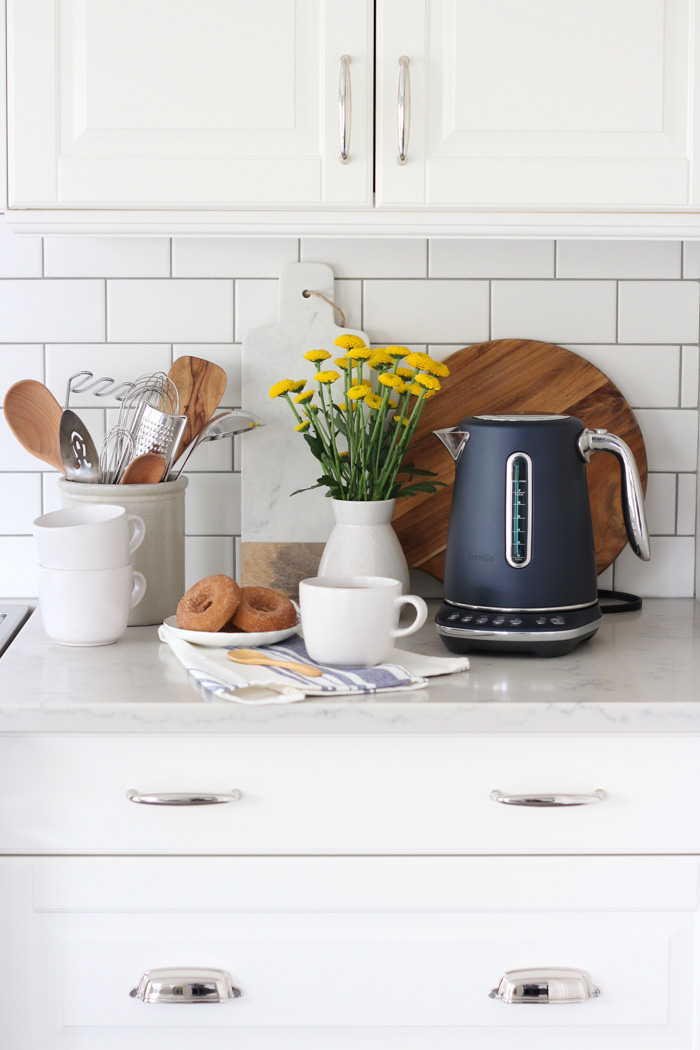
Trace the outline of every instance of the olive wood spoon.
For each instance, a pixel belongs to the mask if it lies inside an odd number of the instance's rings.
[[[161,482],[167,469],[167,465],[163,456],[153,452],[141,454],[133,459],[126,468],[119,484],[155,484]]]
[[[189,356],[184,356],[175,360],[167,374],[177,388],[179,399],[179,412],[187,417],[187,423],[179,446],[173,459],[173,463],[183,453],[193,439],[207,423],[217,408],[225,392],[227,379],[225,371],[218,365],[200,358]]]
[[[62,410],[60,405],[46,386],[36,380],[21,380],[9,388],[5,396],[3,407],[6,420],[10,429],[25,450],[63,473],[63,465],[60,446],[60,429]]]
[[[278,660],[250,649],[234,649],[228,651],[228,658],[237,663],[252,665],[261,665],[277,667],[288,669],[310,677],[320,677],[323,673],[320,668],[308,664],[291,661]]]

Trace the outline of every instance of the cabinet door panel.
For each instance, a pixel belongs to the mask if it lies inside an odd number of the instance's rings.
[[[571,0],[534,0],[526,4],[518,0],[409,0],[380,0],[378,90],[381,107],[378,141],[378,193],[381,204],[416,202],[439,206],[510,207],[687,207],[698,203],[689,183],[694,144],[688,127],[694,92],[692,33],[695,0]],[[410,59],[413,91],[411,143],[407,166],[395,164],[395,69],[401,53]]]
[[[339,0],[144,0],[10,0],[9,12],[11,203],[17,206],[218,206],[249,204],[367,203],[371,160],[367,102],[371,99],[371,25],[369,0],[354,6],[352,18]],[[341,165],[338,152],[337,99],[340,56],[349,53],[355,94],[351,163]],[[23,70],[37,71],[35,47],[37,25],[41,26],[41,73],[38,83]]]
[[[3,1014],[9,1046],[32,1050],[95,1048],[193,1050],[198,1046],[301,1050],[317,1043],[330,1050],[436,1050],[538,1050],[551,1044],[562,1050],[689,1050],[693,1045],[693,1004],[696,984],[697,858],[520,858],[132,859],[13,859],[0,862],[3,907],[13,912],[12,930],[24,968],[18,972],[10,965],[13,943],[6,940],[0,967],[9,1008]],[[513,1008],[488,997],[505,970],[527,967],[565,966],[586,969],[601,992],[600,998],[572,1006]],[[206,966],[227,970],[242,997],[224,1004],[146,1004],[128,995],[146,969],[171,966]],[[34,1038],[26,1029],[34,1014]],[[619,890],[634,885],[632,898]]]

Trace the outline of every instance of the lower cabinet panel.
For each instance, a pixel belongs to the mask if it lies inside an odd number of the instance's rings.
[[[5,993],[0,1019],[0,1045],[6,1050],[337,1050],[689,1050],[697,1046],[698,964],[697,958],[698,862],[696,857],[392,858],[17,858],[0,860],[0,980]],[[584,1003],[509,1005],[489,997],[505,970],[564,967],[585,969],[602,994]],[[227,971],[242,996],[224,1003],[146,1003],[129,995],[144,971],[161,967],[212,967]]]

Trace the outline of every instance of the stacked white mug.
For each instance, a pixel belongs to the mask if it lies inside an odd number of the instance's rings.
[[[127,513],[121,506],[104,505],[84,506],[50,512],[39,517],[33,522],[33,532],[39,552],[39,602],[46,632],[53,641],[63,645],[90,646],[110,644],[118,640],[126,629],[130,609],[143,598],[147,582],[142,574],[133,570],[130,556],[144,540],[145,526],[142,518]]]

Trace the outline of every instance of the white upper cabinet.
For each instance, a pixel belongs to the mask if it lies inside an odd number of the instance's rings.
[[[10,149],[9,207],[14,208],[228,208],[371,204],[372,0],[206,0],[8,0],[9,141]],[[352,93],[351,164],[341,162],[338,101],[341,57],[351,55],[348,71]]]
[[[694,84],[693,10],[697,5],[689,0],[465,0],[380,0],[378,26],[378,158],[377,203],[381,205],[562,210],[691,209],[700,206],[700,187],[693,163],[698,137],[691,134]],[[408,57],[410,125],[406,164],[397,163],[397,89],[400,56]]]
[[[35,232],[57,224],[65,232],[135,228],[177,231],[486,233],[507,232],[691,234],[700,230],[698,55],[699,0],[375,0],[226,0],[8,0],[8,200],[11,224]],[[347,160],[341,158],[342,126],[346,130]]]

